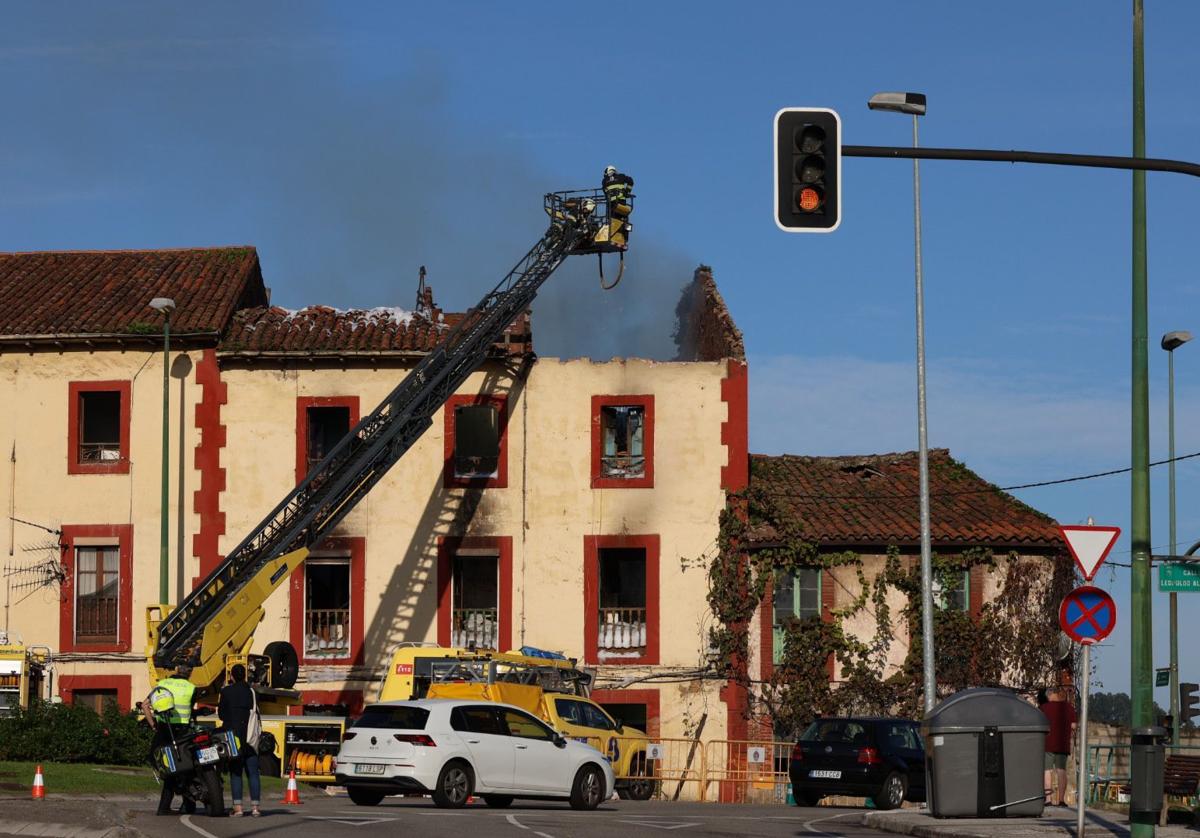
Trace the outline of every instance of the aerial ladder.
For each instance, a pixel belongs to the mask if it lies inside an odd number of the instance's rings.
[[[267,599],[429,428],[438,410],[485,360],[508,326],[529,308],[543,282],[571,255],[617,253],[622,258],[627,247],[633,196],[629,193],[609,200],[601,188],[548,193],[543,200],[550,227],[513,269],[447,332],[439,345],[421,360],[371,413],[362,419],[175,609],[164,603],[147,608],[147,656],[152,683],[186,664],[200,700],[214,700],[230,666],[242,662],[267,712],[297,703],[300,695],[293,689],[298,671],[296,652],[288,642],[268,643],[262,655],[249,655],[256,626],[262,620]]]

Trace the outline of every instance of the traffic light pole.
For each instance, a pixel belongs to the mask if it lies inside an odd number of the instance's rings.
[[[842,145],[841,156],[852,157],[920,159],[1020,163],[1059,165],[1144,171],[1158,171],[1184,174],[1200,177],[1200,163],[1165,159],[1007,150],[939,148],[925,147]]]

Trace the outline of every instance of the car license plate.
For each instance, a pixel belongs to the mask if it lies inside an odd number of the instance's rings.
[[[356,773],[362,775],[383,775],[385,768],[383,764],[356,764]]]
[[[201,764],[207,764],[219,761],[219,753],[217,747],[213,746],[197,750],[197,761]]]
[[[808,775],[810,778],[829,779],[840,779],[842,772],[839,770],[810,770]]]

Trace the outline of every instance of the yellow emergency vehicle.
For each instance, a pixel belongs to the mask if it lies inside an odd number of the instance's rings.
[[[0,643],[0,716],[14,714],[17,708],[26,708],[32,702],[43,698],[45,678],[50,659],[50,649],[43,646],[26,647],[20,643]]]

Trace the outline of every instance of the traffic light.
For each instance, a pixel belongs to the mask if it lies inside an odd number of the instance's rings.
[[[1190,724],[1194,718],[1200,716],[1200,698],[1198,694],[1200,687],[1197,683],[1190,683],[1180,682],[1179,687],[1179,722],[1181,726]]]
[[[775,119],[775,215],[777,225],[786,232],[831,232],[840,224],[840,175],[841,157],[840,118],[834,110],[786,108],[777,113]]]

